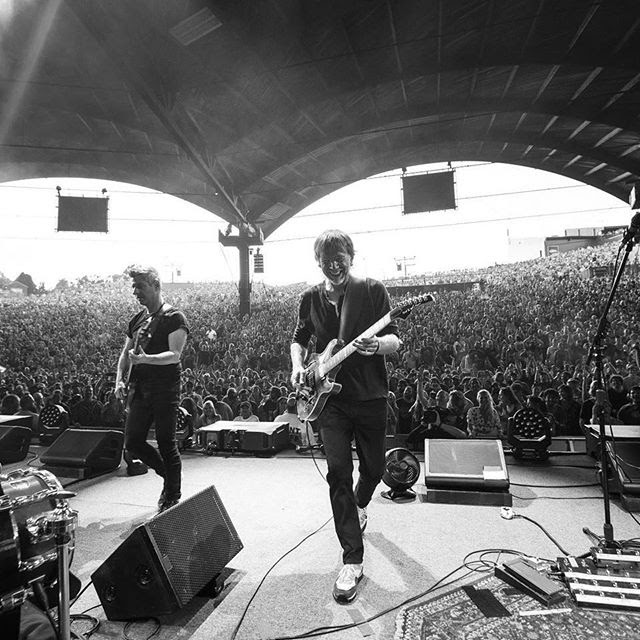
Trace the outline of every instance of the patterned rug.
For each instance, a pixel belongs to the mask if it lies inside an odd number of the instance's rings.
[[[486,617],[462,588],[455,589],[426,602],[411,606],[401,611],[397,618],[394,640],[576,640],[580,639],[599,640],[631,640],[640,639],[640,615],[626,611],[577,608],[569,597],[563,602],[547,607],[523,594],[494,576],[489,576],[472,583],[476,593],[480,590],[489,590],[496,617]],[[520,615],[524,611],[538,611],[549,608],[560,609],[570,608],[570,612],[547,615]],[[505,608],[500,616],[500,604]],[[484,595],[486,591],[480,591],[479,595]]]

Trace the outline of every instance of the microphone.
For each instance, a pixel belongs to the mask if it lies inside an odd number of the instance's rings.
[[[633,216],[633,217],[628,228],[625,231],[622,240],[622,244],[626,244],[632,242],[638,244],[640,241],[640,211]]]

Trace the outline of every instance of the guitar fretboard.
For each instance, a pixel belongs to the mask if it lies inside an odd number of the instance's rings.
[[[324,377],[329,372],[340,364],[357,350],[353,343],[357,340],[363,338],[370,338],[376,335],[382,329],[392,322],[391,312],[388,313],[371,326],[331,357],[320,365],[319,364],[318,373],[320,377]]]

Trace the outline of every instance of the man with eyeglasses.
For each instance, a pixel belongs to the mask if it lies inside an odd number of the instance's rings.
[[[316,421],[321,436],[328,465],[327,477],[336,533],[343,550],[343,564],[333,588],[333,598],[340,603],[350,602],[357,596],[357,587],[363,575],[363,534],[367,521],[366,508],[383,474],[385,461],[385,441],[388,383],[384,355],[394,353],[399,347],[396,323],[392,322],[371,338],[359,338],[353,342],[356,351],[344,360],[335,380],[343,386],[339,394],[330,396]],[[298,320],[291,347],[292,383],[299,388],[304,382],[305,360],[310,339],[315,334],[317,352],[323,352],[330,341],[338,337],[347,344],[358,337],[390,310],[389,296],[382,282],[368,278],[362,280],[351,275],[354,252],[353,242],[347,234],[338,230],[328,230],[319,235],[314,244],[315,257],[324,277],[323,282],[308,289],[302,294],[298,311]],[[359,461],[359,479],[354,489],[351,441],[354,440]]]

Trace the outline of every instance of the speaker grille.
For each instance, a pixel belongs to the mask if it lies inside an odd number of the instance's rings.
[[[181,605],[185,605],[217,574],[221,572],[232,558],[242,549],[243,545],[215,488],[210,486],[184,502],[160,514],[145,525],[157,549],[166,572]]]
[[[91,473],[112,471],[118,468],[121,460],[124,436],[123,432],[114,430],[98,429],[71,428],[64,431],[56,441],[42,454],[41,459],[45,465],[72,467],[86,467]]]

